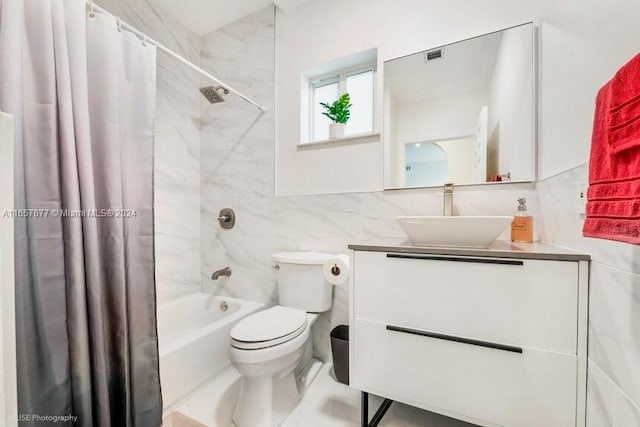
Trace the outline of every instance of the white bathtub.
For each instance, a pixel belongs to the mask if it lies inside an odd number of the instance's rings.
[[[161,384],[165,410],[186,396],[230,365],[229,354],[230,339],[229,334],[232,327],[242,318],[263,308],[263,304],[234,298],[220,297],[203,293],[197,293],[158,306],[158,328]],[[221,306],[224,302],[229,307],[224,312]]]

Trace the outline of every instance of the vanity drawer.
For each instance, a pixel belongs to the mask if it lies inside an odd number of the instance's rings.
[[[573,262],[402,254],[358,251],[354,256],[353,299],[354,303],[352,317],[412,328],[438,331],[443,333],[575,354],[577,349],[578,262]]]
[[[353,352],[350,381],[353,387],[411,405],[452,416],[457,416],[485,426],[530,427],[560,427],[575,426],[576,402],[577,356],[526,348],[520,353],[514,348],[502,349],[415,334],[425,331],[400,332],[388,329],[385,324],[356,319],[354,323],[354,341],[351,348]]]

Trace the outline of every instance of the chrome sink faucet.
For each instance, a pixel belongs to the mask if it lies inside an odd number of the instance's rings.
[[[445,183],[443,189],[443,194],[444,198],[443,205],[443,216],[453,216],[453,193],[454,183]]]

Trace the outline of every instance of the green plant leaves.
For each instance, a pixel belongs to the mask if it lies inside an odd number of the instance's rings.
[[[335,101],[330,105],[326,103],[322,102],[320,104],[326,111],[322,113],[324,115],[334,122],[337,123],[345,123],[349,120],[350,116],[350,110],[349,110],[352,105],[350,102],[350,96],[348,93],[344,93]]]

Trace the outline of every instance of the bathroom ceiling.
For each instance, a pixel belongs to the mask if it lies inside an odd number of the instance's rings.
[[[274,4],[286,11],[307,3],[312,0],[194,0],[151,0],[174,17],[185,26],[200,36],[204,35],[270,5]]]

